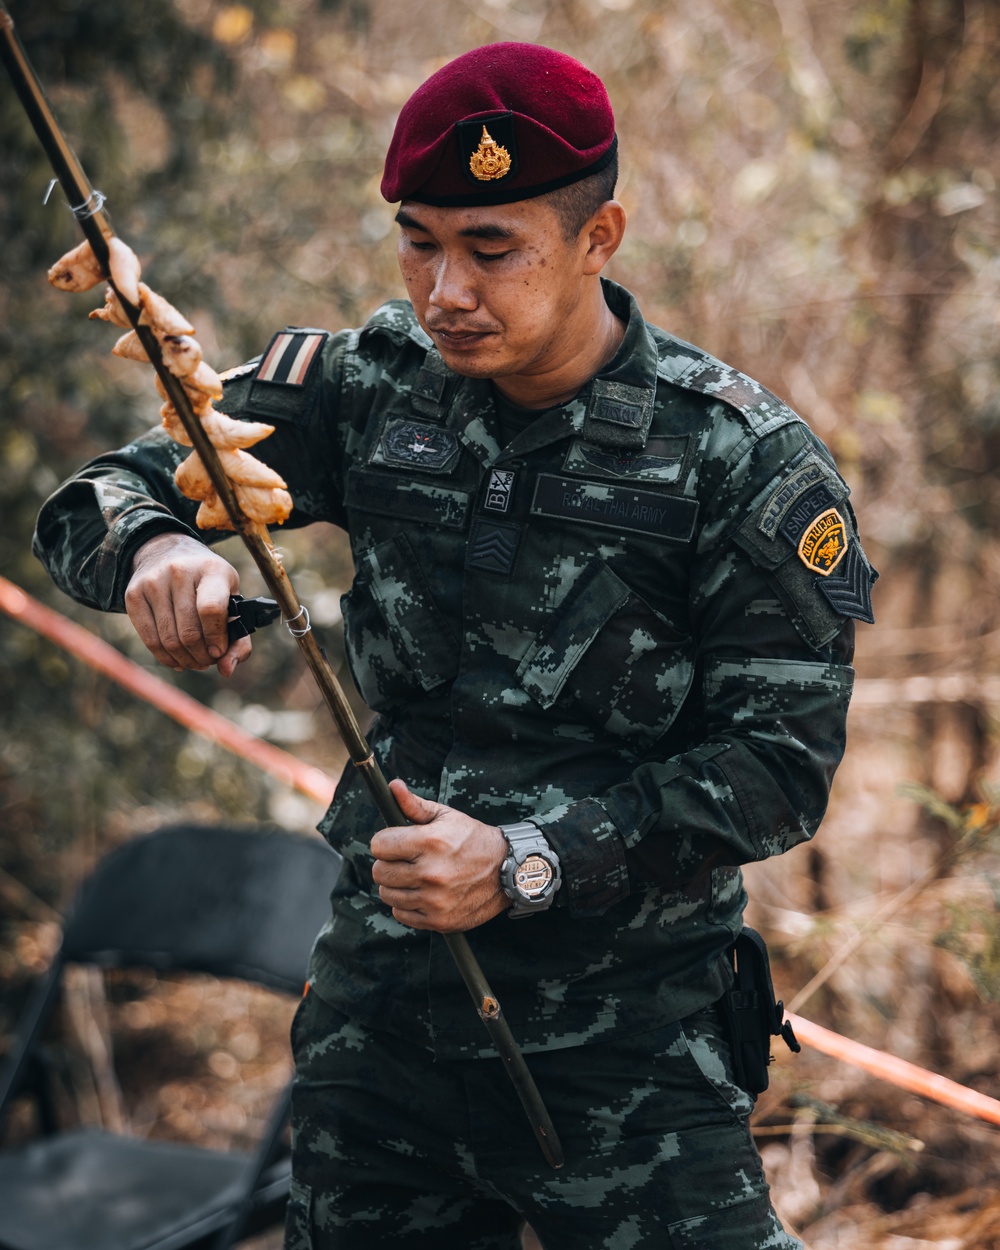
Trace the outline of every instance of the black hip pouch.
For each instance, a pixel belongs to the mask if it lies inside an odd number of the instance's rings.
[[[733,987],[723,996],[721,1003],[728,1027],[736,1078],[740,1086],[755,1097],[767,1089],[769,1082],[768,1066],[772,1061],[770,1050],[772,1036],[781,1036],[791,1051],[798,1053],[801,1049],[789,1022],[783,1019],[783,1003],[775,999],[766,945],[761,935],[745,925],[729,951],[734,974]]]

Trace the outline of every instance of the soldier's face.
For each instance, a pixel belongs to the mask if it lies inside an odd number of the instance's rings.
[[[593,316],[593,302],[583,295],[593,272],[586,230],[575,240],[566,240],[560,218],[546,202],[536,199],[498,207],[441,208],[405,201],[396,217],[401,229],[397,252],[401,271],[415,314],[450,368],[460,374],[473,377],[541,379],[559,369],[576,352]]]

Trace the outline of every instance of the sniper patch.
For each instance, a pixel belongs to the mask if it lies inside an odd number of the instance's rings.
[[[761,510],[757,524],[759,530],[769,538],[773,538],[785,521],[788,514],[806,495],[817,489],[823,489],[828,497],[812,510],[806,519],[806,523],[816,516],[821,507],[838,501],[826,484],[828,475],[817,459],[812,457],[804,464],[780,482]],[[802,531],[791,540],[796,543]]]

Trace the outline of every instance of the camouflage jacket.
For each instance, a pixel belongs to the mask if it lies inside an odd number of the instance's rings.
[[[565,882],[549,912],[514,922],[501,915],[468,936],[524,1050],[575,1044],[679,1018],[715,999],[727,987],[726,947],[740,926],[745,897],[739,865],[783,851],[815,833],[843,750],[854,618],[869,620],[872,573],[857,540],[846,488],[823,445],[785,404],[748,378],[645,322],[628,292],[606,282],[606,299],[628,326],[620,351],[574,400],[539,417],[501,449],[490,383],[450,373],[404,302],[386,304],[359,331],[283,331],[262,357],[226,383],[225,410],[278,427],[254,452],[284,475],[296,504],[291,524],[331,520],[350,534],[357,575],[343,602],[347,656],[359,691],[378,716],[370,739],[389,776],[489,823],[534,820],[560,856]],[[398,925],[376,897],[368,845],[379,819],[350,765],[321,828],[345,859],[329,922],[317,940],[310,973],[317,993],[367,1024],[404,1034],[448,1057],[493,1053],[440,937]],[[47,502],[39,520],[35,548],[65,591],[103,610],[121,610],[131,556],[138,544],[164,529],[193,529],[194,506],[178,494],[171,474],[186,451],[157,430],[85,467]]]

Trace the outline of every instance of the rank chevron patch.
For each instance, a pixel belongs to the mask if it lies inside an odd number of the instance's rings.
[[[466,565],[469,569],[509,576],[513,568],[521,535],[521,527],[515,524],[477,517],[470,535]]]
[[[871,597],[871,587],[879,574],[869,566],[863,557],[857,543],[851,540],[837,572],[827,577],[817,585],[830,604],[839,614],[852,617],[870,624],[875,623]]]

